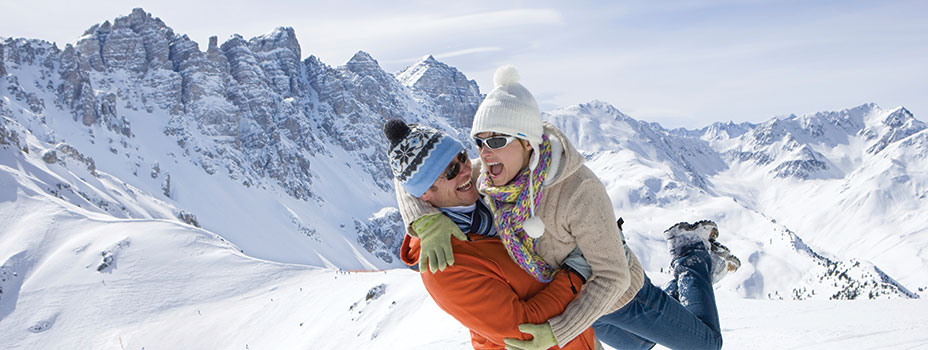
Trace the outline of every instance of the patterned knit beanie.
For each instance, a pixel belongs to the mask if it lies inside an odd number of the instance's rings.
[[[401,120],[395,119],[387,122],[383,127],[383,131],[390,143],[388,155],[393,174],[407,191],[415,197],[419,197],[427,191],[455,157],[463,148],[462,144],[455,139],[435,129],[416,124],[407,124]]]

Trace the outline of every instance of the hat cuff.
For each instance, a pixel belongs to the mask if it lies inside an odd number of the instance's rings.
[[[490,118],[485,116],[476,116],[471,131],[471,136],[474,137],[478,134],[485,132],[492,132],[504,134],[527,140],[534,144],[542,144],[543,127],[539,119],[537,126],[530,125],[535,123],[516,122],[503,120],[497,120],[489,121]]]
[[[463,148],[463,145],[453,137],[445,136],[435,147],[424,161],[419,170],[402,184],[405,190],[412,195],[416,197],[420,197],[433,185],[436,180],[444,171],[448,165]]]

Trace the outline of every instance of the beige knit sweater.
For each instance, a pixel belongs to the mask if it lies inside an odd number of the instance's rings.
[[[626,261],[625,250],[612,207],[604,186],[591,170],[583,164],[584,159],[562,133],[549,123],[545,123],[544,130],[552,142],[552,168],[544,184],[541,203],[536,212],[542,219],[545,225],[545,234],[536,241],[536,251],[550,266],[559,267],[574,247],[579,247],[591,267],[593,272],[577,299],[571,302],[562,314],[548,320],[559,344],[563,345],[572,340],[601,316],[615,311],[633,299],[643,285],[644,277],[642,268],[636,256],[631,251]],[[411,223],[422,216],[439,212],[436,208],[406,193],[398,186],[397,195],[401,212],[408,231],[412,235]],[[483,173],[483,169],[474,171]]]

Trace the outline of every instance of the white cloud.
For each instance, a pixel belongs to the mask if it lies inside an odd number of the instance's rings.
[[[478,53],[483,53],[494,52],[502,50],[501,48],[497,47],[478,47],[476,48],[471,48],[449,52],[440,53],[435,55],[436,59],[445,59],[460,56],[473,54]]]
[[[440,53],[431,55],[437,60],[443,60],[460,56],[476,54],[489,53],[501,51],[502,49],[498,47],[473,47],[475,48],[470,48],[447,52]],[[427,56],[426,54],[425,56],[405,58],[400,59],[380,61],[381,65],[411,64],[420,60]]]
[[[516,9],[514,10],[494,11],[455,16],[444,16],[429,14],[389,14],[384,17],[378,17],[314,21],[308,27],[330,35],[323,36],[318,39],[333,42],[347,40],[372,41],[384,38],[398,38],[412,39],[424,37],[447,37],[451,35],[458,35],[476,30],[500,30],[506,28],[514,28],[537,25],[555,25],[562,24],[562,19],[556,11],[548,9]]]
[[[108,0],[80,2],[38,0],[0,2],[0,36],[41,38],[60,42],[74,41],[90,25],[130,13],[132,7],[142,6],[180,34],[188,34],[203,47],[208,36],[217,35],[221,42],[234,32],[247,38],[269,32],[278,26],[294,27],[305,56],[314,55],[330,65],[341,65],[360,49],[369,52],[388,71],[394,72],[430,53],[476,80],[486,93],[491,87],[493,70],[501,64],[516,64],[524,82],[545,109],[599,99],[612,103],[632,116],[677,126],[700,127],[717,120],[759,121],[776,114],[801,113],[848,107],[870,101],[891,106],[903,104],[923,120],[928,113],[928,69],[922,61],[928,54],[928,23],[921,18],[928,8],[925,3],[900,1],[791,2],[769,1],[673,1],[656,3],[532,2],[537,8],[517,8],[494,1],[447,3],[420,1],[400,4],[381,2],[334,2],[269,0],[260,4],[244,0],[228,0],[223,2],[129,1]]]

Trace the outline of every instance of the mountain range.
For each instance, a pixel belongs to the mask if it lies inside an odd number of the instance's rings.
[[[142,232],[124,233],[135,222],[150,222],[171,232],[189,232],[188,243],[168,247],[205,254],[231,250],[257,260],[349,271],[403,268],[397,254],[403,231],[396,205],[381,127],[389,118],[427,124],[468,141],[472,116],[484,96],[476,83],[454,68],[428,55],[398,73],[385,72],[371,55],[359,50],[345,65],[330,66],[311,55],[305,59],[292,29],[284,27],[248,40],[236,34],[221,43],[213,36],[205,49],[140,8],[127,16],[91,26],[76,43],[62,48],[43,40],[6,38],[0,45],[0,201],[4,221],[0,225],[0,321],[14,311],[17,295],[50,287],[37,281],[73,264],[100,274],[125,266]],[[870,103],[839,111],[777,116],[764,123],[716,123],[697,130],[667,128],[627,116],[607,102],[595,101],[544,112],[542,118],[560,127],[587,159],[587,164],[605,184],[617,215],[626,219],[626,237],[654,281],[666,281],[669,256],[660,232],[678,221],[715,220],[722,230],[722,239],[744,263],[718,286],[718,295],[754,299],[825,299],[920,298],[928,294],[928,218],[922,215],[928,202],[928,131],[905,107],[885,109]],[[55,225],[57,221],[72,222],[83,230]],[[43,264],[50,259],[65,259],[61,264]]]

